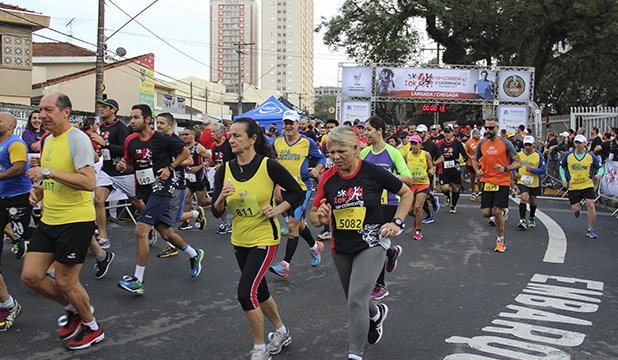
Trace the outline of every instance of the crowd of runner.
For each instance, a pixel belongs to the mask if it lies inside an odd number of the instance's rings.
[[[10,114],[0,112],[0,226],[11,240],[11,249],[23,262],[22,283],[64,307],[59,336],[71,350],[85,349],[106,338],[78,276],[89,249],[96,255],[95,278],[104,278],[115,256],[106,227],[108,198],[113,191],[123,193],[138,215],[135,228],[137,256],[134,272],[117,282],[120,289],[139,295],[145,293],[145,269],[151,246],[161,237],[168,243],[158,257],[165,258],[184,252],[189,260],[189,276],[199,277],[205,252],[186,243],[177,230],[205,229],[208,208],[221,222],[216,233],[230,236],[241,274],[237,295],[254,339],[251,360],[267,360],[291,343],[292,337],[279,315],[265,277],[267,270],[283,278],[291,277],[290,266],[301,236],[308,244],[310,265],[319,267],[327,239],[347,301],[349,342],[348,359],[362,360],[365,343],[374,344],[381,340],[389,306],[376,302],[390,295],[384,276],[395,270],[404,246],[392,244],[391,238],[403,234],[407,214],[413,217],[412,240],[423,240],[422,225],[434,223],[441,204],[434,192],[441,191],[447,211],[454,215],[469,178],[470,202],[480,198],[481,213],[497,231],[495,252],[506,251],[505,222],[509,215],[509,196],[519,194],[519,229],[536,228],[537,197],[542,195],[543,184],[556,182],[567,190],[574,217],[579,217],[582,204],[587,205],[587,237],[596,238],[594,181],[603,177],[603,161],[618,159],[618,128],[602,134],[594,127],[588,140],[582,130],[561,133],[561,143],[550,129],[546,141],[535,139],[523,125],[516,131],[500,130],[498,118],[489,117],[479,126],[401,125],[393,129],[377,116],[340,125],[335,119],[322,122],[307,119],[290,110],[283,113],[281,129],[274,124],[267,131],[251,118],[238,118],[231,125],[206,123],[201,132],[191,127],[183,129],[180,137],[174,133],[176,122],[171,113],[153,115],[149,105],[132,105],[129,128],[117,116],[119,103],[109,98],[100,102],[100,124],[93,118],[85,118],[78,129],[70,123],[71,101],[65,94],[53,93],[42,97],[39,110],[30,115],[22,140],[14,134],[17,120]],[[0,272],[0,331],[8,330],[22,311],[21,305],[10,295]],[[276,250],[284,235],[288,235],[282,261],[274,262]],[[306,222],[307,212],[312,225],[322,229],[315,240]],[[274,327],[265,340],[264,315]]]

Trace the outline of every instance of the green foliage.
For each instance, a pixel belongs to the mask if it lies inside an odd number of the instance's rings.
[[[326,95],[321,97],[314,102],[314,111],[311,115],[323,121],[335,117],[335,116],[328,113],[328,108],[331,106],[336,106],[336,102],[337,96],[335,95]]]

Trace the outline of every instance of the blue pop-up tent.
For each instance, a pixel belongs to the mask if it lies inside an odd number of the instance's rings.
[[[282,132],[282,117],[285,111],[289,109],[273,96],[271,96],[264,102],[255,108],[249,111],[235,117],[233,118],[236,119],[242,117],[248,117],[253,119],[256,121],[267,130],[269,129],[272,123],[275,123],[279,131]]]

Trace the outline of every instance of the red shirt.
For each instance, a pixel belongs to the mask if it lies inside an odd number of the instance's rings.
[[[215,144],[215,142],[212,137],[211,134],[211,129],[205,129],[202,133],[199,140],[200,144],[204,146],[207,149],[212,149]]]

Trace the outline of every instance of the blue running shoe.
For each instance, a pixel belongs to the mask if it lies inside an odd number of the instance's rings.
[[[422,223],[425,224],[429,224],[434,222],[434,218],[430,216],[431,217],[428,217],[422,220]]]
[[[315,250],[310,250],[311,254],[311,263],[312,267],[317,267],[321,262],[321,252],[322,252],[324,248],[324,244],[320,241],[316,241],[317,246]]]
[[[580,215],[581,211],[576,212],[574,214],[575,218],[578,218]]]
[[[281,227],[281,234],[284,235],[288,234],[288,223],[287,221],[283,227]]]
[[[432,202],[434,213],[435,213],[439,212],[440,208],[439,200],[437,196],[433,196]]]
[[[118,286],[126,291],[140,295],[144,293],[144,287],[143,283],[139,282],[137,278],[133,276],[124,275],[122,281],[119,281]]]
[[[287,279],[289,275],[289,265],[282,261],[279,264],[275,265],[271,265],[269,268],[270,271],[277,275]]]
[[[197,252],[197,256],[193,258],[190,258],[190,267],[191,265],[190,273],[191,277],[197,277],[200,273],[202,269],[202,265],[201,263],[204,257],[204,252],[202,249],[198,249]]]
[[[593,229],[588,229],[586,235],[591,238],[595,239],[599,237],[598,236],[596,233]]]

